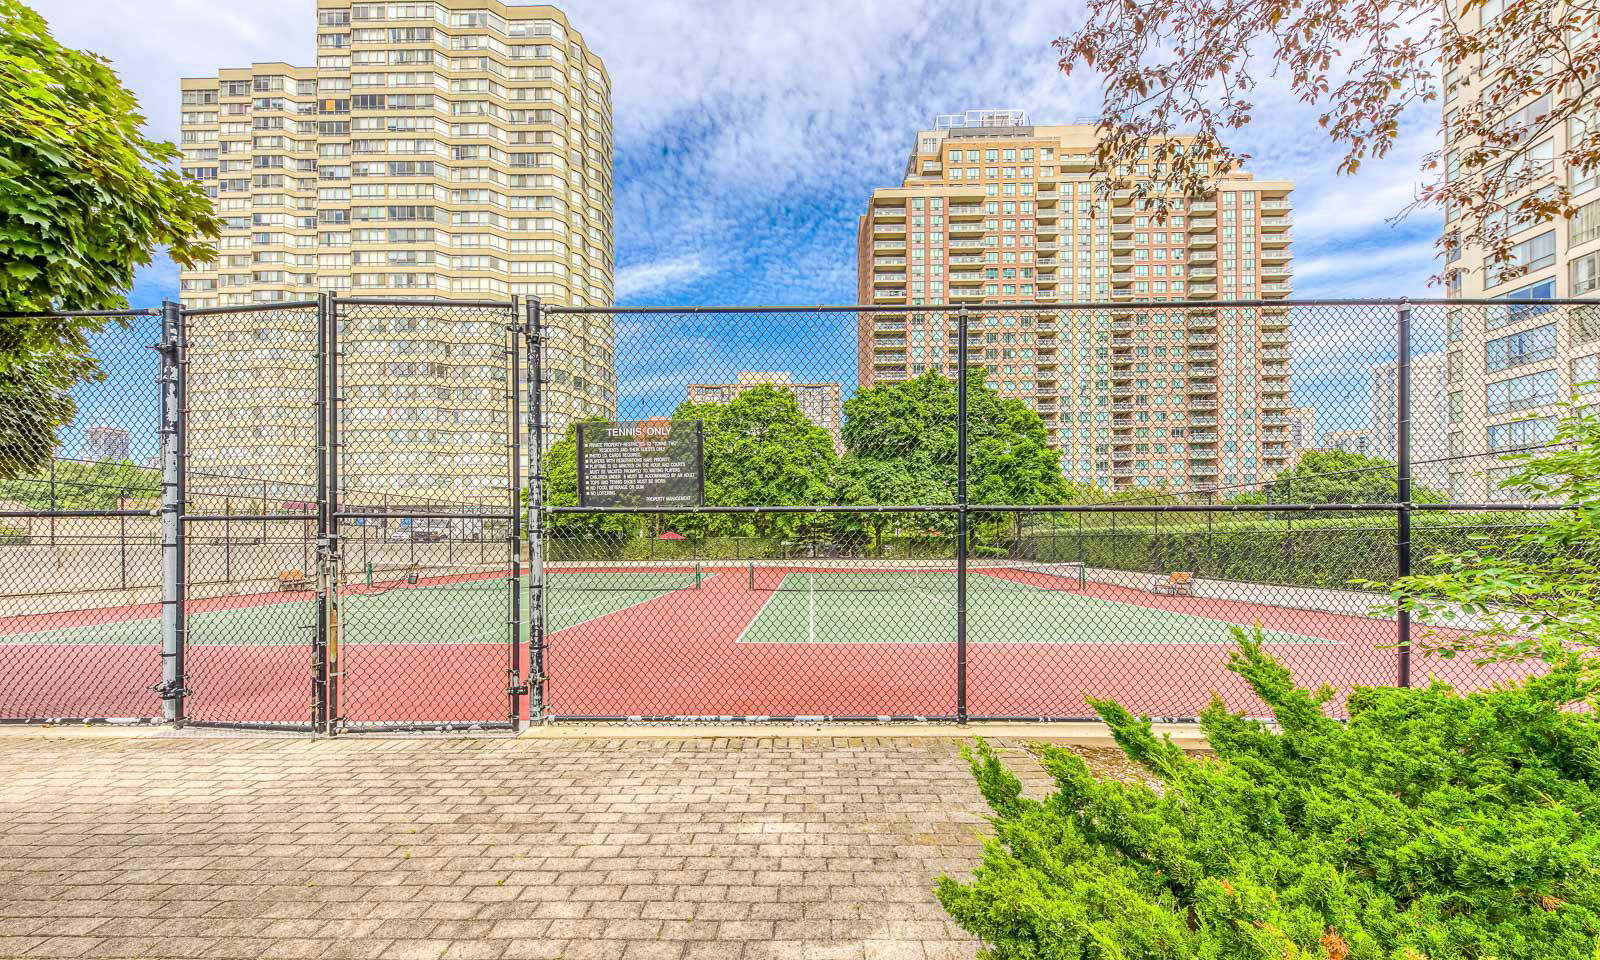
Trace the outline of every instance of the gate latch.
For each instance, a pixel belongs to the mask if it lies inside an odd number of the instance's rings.
[[[152,691],[158,694],[159,698],[164,701],[178,700],[190,695],[192,691],[184,686],[181,681],[171,681],[156,684],[151,687]]]

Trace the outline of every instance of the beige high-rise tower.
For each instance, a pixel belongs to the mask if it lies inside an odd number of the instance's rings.
[[[1503,202],[1511,210],[1529,193],[1551,191],[1559,183],[1568,187],[1578,214],[1568,219],[1511,221],[1511,262],[1499,265],[1486,264],[1486,251],[1464,244],[1446,244],[1447,290],[1450,298],[1489,298],[1508,301],[1505,306],[1465,306],[1449,310],[1446,329],[1449,491],[1459,501],[1526,499],[1526,492],[1500,490],[1499,483],[1518,467],[1500,460],[1507,453],[1548,443],[1554,438],[1560,403],[1576,395],[1587,404],[1600,395],[1600,308],[1538,306],[1517,301],[1562,298],[1600,298],[1600,173],[1584,172],[1564,161],[1571,143],[1591,133],[1600,118],[1593,96],[1567,124],[1546,124],[1553,107],[1550,93],[1521,100],[1491,119],[1504,131],[1518,131],[1526,149],[1520,161],[1529,175]],[[1477,56],[1445,74],[1443,107],[1447,129],[1458,111],[1471,111],[1487,100],[1488,81]],[[1464,33],[1487,28],[1506,4],[1491,1],[1458,13]],[[1460,229],[1459,211],[1446,209],[1445,237]],[[1456,169],[1458,153],[1472,144],[1452,144],[1445,163],[1446,172]]]
[[[181,275],[182,300],[189,307],[242,306],[308,299],[318,294],[480,300],[536,297],[547,303],[600,306],[612,304],[614,269],[611,94],[606,68],[558,8],[473,0],[388,2],[317,1],[315,66],[261,63],[182,81],[182,170],[211,193],[223,225],[217,261]],[[462,456],[459,446],[429,447],[439,430],[485,432],[478,388],[460,385],[457,366],[504,362],[499,331],[480,331],[419,313],[408,323],[352,324],[344,336],[347,357],[423,362],[406,383],[366,384],[366,411],[350,413],[354,428],[388,434],[391,451],[374,442],[348,465],[374,487],[403,487],[445,498],[471,497],[471,464],[447,468],[429,462]],[[297,460],[304,431],[259,429],[246,441],[236,424],[241,411],[269,409],[308,384],[304,324],[268,313],[193,317],[188,332],[195,352],[232,368],[228,375],[190,382],[190,452],[199,469],[278,480]],[[574,417],[615,415],[612,329],[606,315],[559,321],[548,351],[547,434],[559,436]]]
[[[973,111],[937,118],[934,128],[917,133],[901,186],[875,190],[858,229],[858,303],[871,305],[1106,303],[1106,309],[983,311],[971,320],[970,362],[983,365],[990,388],[1029,403],[1044,418],[1068,479],[1110,489],[1137,486],[1190,489],[1258,483],[1292,464],[1288,310],[1268,307],[1161,310],[1162,303],[1193,307],[1215,300],[1283,299],[1290,292],[1290,181],[1257,179],[1241,171],[1218,177],[1212,194],[1174,203],[1166,220],[1157,219],[1129,190],[1106,196],[1094,157],[1097,135],[1094,125],[1032,126],[1019,111]],[[858,335],[858,379],[863,386],[915,377],[930,369],[953,376],[956,345],[954,315],[910,312],[861,313]],[[1155,174],[1142,164],[1126,174],[1135,180]]]

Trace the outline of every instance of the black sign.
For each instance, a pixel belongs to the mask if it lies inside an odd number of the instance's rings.
[[[704,505],[702,423],[698,420],[658,419],[578,424],[577,467],[580,506],[589,507],[644,507],[664,509],[689,508]]]

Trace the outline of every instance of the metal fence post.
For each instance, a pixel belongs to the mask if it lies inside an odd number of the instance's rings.
[[[545,610],[546,604],[543,542],[545,519],[544,495],[542,390],[543,384],[543,314],[541,300],[531,296],[525,303],[526,321],[524,325],[529,359],[528,386],[529,427],[528,544],[529,639],[528,718],[530,723],[541,722],[545,719],[547,688],[545,638]]]
[[[519,729],[521,720],[520,701],[527,688],[521,683],[521,629],[522,625],[520,547],[522,533],[521,510],[521,442],[520,373],[519,352],[524,344],[519,336],[523,330],[519,298],[513,296],[507,333],[507,347],[509,366],[508,448],[510,463],[509,489],[508,584],[510,595],[509,651],[510,661],[507,691],[509,702],[509,721],[514,729]]]
[[[315,428],[317,459],[315,473],[316,543],[316,591],[312,673],[313,714],[312,723],[314,731],[327,732],[332,726],[328,686],[330,682],[328,653],[329,581],[325,550],[329,519],[328,477],[329,385],[328,369],[330,365],[329,346],[330,307],[328,293],[318,294],[316,325]]]
[[[1412,495],[1411,474],[1411,328],[1412,310],[1409,302],[1402,301],[1397,313],[1398,339],[1396,410],[1398,492],[1397,557],[1397,572],[1400,577],[1410,576],[1412,559],[1410,499]],[[1411,686],[1411,616],[1409,610],[1401,609],[1397,611],[1398,648],[1398,682],[1401,687]]]
[[[157,689],[163,703],[163,720],[180,725],[184,719],[185,589],[184,532],[182,519],[185,497],[182,459],[184,421],[182,379],[182,318],[179,303],[165,300],[162,305],[160,399],[162,476],[161,524],[162,528],[162,677]]]
[[[958,723],[965,724],[968,718],[967,661],[967,633],[968,499],[967,483],[968,468],[967,401],[969,311],[964,305],[958,311],[957,319],[958,335],[957,362],[957,472],[956,631],[956,711]]]

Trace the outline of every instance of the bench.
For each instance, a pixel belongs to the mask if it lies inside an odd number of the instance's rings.
[[[1166,582],[1158,584],[1152,588],[1152,593],[1176,596],[1180,595],[1193,596],[1193,572],[1171,572]]]
[[[278,575],[278,582],[280,590],[288,592],[305,590],[307,585],[306,576],[303,570],[293,569],[280,571]]]

